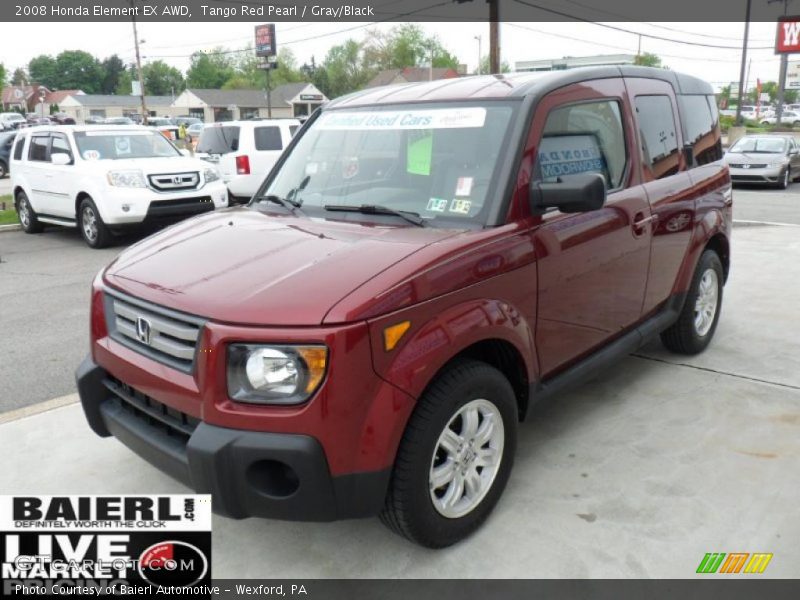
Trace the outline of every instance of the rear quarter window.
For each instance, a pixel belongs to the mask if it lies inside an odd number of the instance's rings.
[[[19,136],[16,141],[14,148],[14,160],[22,160],[23,156],[23,150],[25,142],[26,136]]]
[[[211,126],[203,129],[199,139],[196,151],[200,153],[217,154],[224,154],[237,151],[239,147],[240,131],[240,127],[236,126]]]
[[[269,151],[282,150],[282,144],[280,128],[277,126],[263,126],[254,128],[255,144],[256,151]]]
[[[702,95],[681,95],[677,97],[681,115],[685,143],[692,144],[695,165],[703,165],[713,162],[722,158],[721,134],[718,125],[716,106],[713,97]]]

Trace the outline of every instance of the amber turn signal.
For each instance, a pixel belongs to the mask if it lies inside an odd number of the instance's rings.
[[[408,321],[403,321],[403,322],[393,325],[384,329],[383,335],[384,337],[384,347],[387,352],[393,350],[410,327],[412,322]]]

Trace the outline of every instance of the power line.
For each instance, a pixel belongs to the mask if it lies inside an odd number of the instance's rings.
[[[515,2],[536,9],[572,20],[583,22],[613,30],[657,40],[686,45],[709,48],[740,50],[740,48],[736,46],[713,44],[684,40],[680,40],[652,34],[639,32],[606,23],[597,22],[554,9],[546,7],[522,0],[512,0]],[[774,49],[771,47],[757,47],[751,49],[755,50]]]

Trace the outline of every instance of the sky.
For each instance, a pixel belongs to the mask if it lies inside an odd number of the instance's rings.
[[[738,80],[744,23],[606,23],[635,33],[628,33],[593,23],[553,23],[502,23],[501,28],[501,57],[513,68],[515,61],[637,52],[641,32],[641,51],[658,54],[671,69],[700,77],[718,88]],[[1,23],[0,24],[0,60],[10,73],[40,53],[55,55],[65,49],[82,49],[102,58],[116,53],[126,62],[133,62],[134,48],[132,28],[130,22],[102,23]],[[237,49],[252,41],[254,24],[249,22],[184,23],[145,23],[138,24],[144,62],[159,59],[185,71],[192,52],[222,46]],[[362,39],[370,28],[389,30],[393,24],[340,23],[278,23],[275,28],[278,47],[290,47],[301,64],[314,58],[320,63],[329,48],[350,38]],[[488,53],[489,26],[485,23],[420,23],[427,33],[436,35],[446,48],[473,72],[478,60],[478,41],[474,38],[481,35],[483,54]],[[779,62],[774,52],[775,23],[752,23],[750,28],[749,81],[752,88],[757,78],[765,81],[778,79]],[[648,35],[682,42],[654,39]]]

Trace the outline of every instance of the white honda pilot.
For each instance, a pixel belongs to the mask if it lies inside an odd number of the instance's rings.
[[[110,242],[113,234],[127,226],[153,222],[167,222],[227,206],[227,190],[216,168],[204,161],[186,156],[159,132],[141,126],[34,127],[18,134],[11,157],[11,182],[20,223],[27,233],[39,233],[45,223],[79,228],[86,243],[93,248],[101,248]]]

